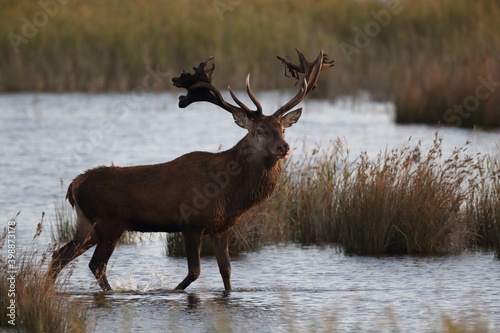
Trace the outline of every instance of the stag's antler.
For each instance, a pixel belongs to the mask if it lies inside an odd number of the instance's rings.
[[[302,52],[298,49],[296,49],[299,58],[300,64],[297,65],[278,55],[278,59],[286,66],[286,69],[294,78],[299,79],[298,73],[304,74],[300,90],[295,97],[294,97],[287,103],[278,109],[274,114],[276,116],[282,115],[300,103],[316,86],[321,71],[334,66],[333,60],[329,61],[327,59],[327,53],[322,50],[314,62],[308,62]]]
[[[214,63],[210,69],[205,69],[206,65],[215,57],[211,56],[204,61],[200,63],[198,67],[193,67],[194,74],[184,72],[178,77],[172,79],[174,86],[187,89],[187,95],[179,96],[179,107],[184,108],[194,102],[200,101],[204,101],[212,103],[222,108],[231,113],[240,112],[245,112],[251,119],[263,117],[262,109],[261,105],[251,90],[250,85],[250,75],[247,76],[246,85],[246,89],[249,96],[252,101],[256,106],[256,110],[252,110],[248,107],[236,97],[232,90],[228,87],[231,96],[238,106],[236,106],[224,100],[219,90],[211,83],[213,74],[215,67]]]
[[[179,107],[184,108],[194,102],[203,101],[212,103],[222,108],[231,113],[244,112],[249,118],[256,119],[264,117],[261,105],[253,93],[250,87],[250,73],[247,77],[246,82],[246,89],[249,96],[252,101],[256,106],[256,110],[252,110],[239,100],[235,95],[232,90],[228,87],[230,93],[237,106],[225,101],[220,92],[212,83],[212,76],[215,69],[215,63],[209,69],[205,69],[207,65],[215,57],[210,57],[200,63],[198,67],[193,67],[194,74],[188,73],[184,71],[180,76],[172,79],[174,86],[187,89],[188,93],[179,97]],[[278,55],[278,59],[282,61],[289,73],[298,80],[299,78],[299,73],[303,74],[303,78],[300,90],[294,98],[277,110],[274,114],[277,118],[290,110],[302,101],[316,86],[321,71],[334,66],[332,61],[327,61],[327,53],[321,51],[317,59],[313,62],[308,62],[304,55],[300,50],[296,49],[299,58],[300,64],[297,65]]]

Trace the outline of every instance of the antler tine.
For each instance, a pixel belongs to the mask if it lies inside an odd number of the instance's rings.
[[[247,93],[252,101],[256,107],[256,112],[260,115],[262,115],[263,114],[262,107],[260,103],[253,93],[250,86],[250,75],[249,73],[246,79],[246,87]]]
[[[241,108],[246,112],[252,113],[252,111],[242,102],[238,99],[230,87],[228,85],[228,89],[230,93],[230,94],[233,99],[238,105]]]
[[[246,87],[247,93],[250,98],[256,107],[256,111],[253,111],[248,107],[240,100],[238,99],[230,87],[228,87],[230,94],[233,99],[238,105],[239,107],[245,111],[250,118],[262,117],[263,115],[262,106],[253,93],[250,86],[250,74],[247,75],[246,83]]]
[[[306,78],[303,78],[303,82],[299,91],[291,100],[277,110],[273,115],[275,116],[279,116],[285,113],[300,103],[306,96],[308,92],[308,86],[309,86],[307,81]]]
[[[327,54],[322,50],[314,62],[309,62],[300,50],[296,49],[300,64],[296,65],[282,57],[278,56],[278,60],[282,61],[288,71],[294,77],[298,79],[298,73],[302,73],[304,75],[302,84],[299,93],[287,103],[278,109],[274,114],[274,116],[279,116],[285,113],[298,104],[306,97],[308,93],[314,89],[319,78],[320,72],[333,66],[333,61],[327,61]]]

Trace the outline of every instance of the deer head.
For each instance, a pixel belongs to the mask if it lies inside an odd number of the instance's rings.
[[[279,160],[288,156],[290,149],[288,144],[284,139],[284,129],[290,127],[299,120],[302,112],[301,108],[292,111],[316,86],[321,71],[333,66],[333,61],[328,61],[326,52],[321,51],[315,61],[309,62],[300,50],[296,49],[300,63],[297,65],[278,55],[278,59],[286,66],[286,73],[289,73],[298,80],[300,72],[303,76],[299,91],[290,101],[281,107],[272,114],[267,116],[263,114],[262,107],[252,91],[250,85],[250,73],[246,78],[246,90],[256,109],[252,110],[237,98],[229,86],[228,89],[236,105],[226,102],[220,92],[211,82],[215,68],[215,64],[206,69],[207,64],[214,58],[210,57],[194,68],[194,74],[184,72],[178,77],[172,79],[174,86],[187,89],[188,93],[179,97],[179,107],[184,108],[194,102],[203,101],[212,103],[231,113],[237,125],[248,130],[248,134],[245,138],[247,147],[253,151],[256,156],[260,156],[266,161],[273,165]]]

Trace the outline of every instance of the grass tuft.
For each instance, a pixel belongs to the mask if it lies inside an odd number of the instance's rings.
[[[68,242],[73,239],[76,230],[76,217],[71,205],[68,204],[63,194],[60,197],[54,198],[54,220],[51,220],[50,226],[51,240],[56,243]],[[64,193],[64,185],[62,179],[60,181],[62,193]]]
[[[375,161],[370,161],[364,153],[359,157],[355,172],[337,200],[337,212],[336,222],[339,227],[340,243],[345,252],[349,254],[363,254],[374,255],[386,253],[430,254],[460,251],[467,247],[469,238],[467,223],[459,210],[468,193],[465,185],[475,167],[472,160],[465,154],[465,148],[456,149],[443,163],[441,141],[437,136],[430,150],[424,155],[420,143],[412,148],[397,149],[378,155]]]
[[[53,285],[51,281],[45,277],[45,262],[48,252],[44,252],[40,258],[37,242],[43,227],[43,216],[37,227],[37,230],[30,245],[22,249],[18,243],[10,242],[16,239],[11,237],[9,231],[14,229],[6,229],[1,237],[0,250],[9,253],[13,253],[13,257],[5,256],[0,257],[0,326],[26,332],[52,332],[56,333],[71,332],[86,332],[90,325],[85,307],[57,292],[57,285]],[[8,308],[13,302],[15,306],[15,317],[14,322],[8,322],[14,317],[7,314],[12,314]],[[8,223],[15,229],[15,218]]]

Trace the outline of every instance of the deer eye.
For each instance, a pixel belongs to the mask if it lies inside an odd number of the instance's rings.
[[[257,129],[257,135],[261,136],[265,134],[264,133],[261,129]]]

